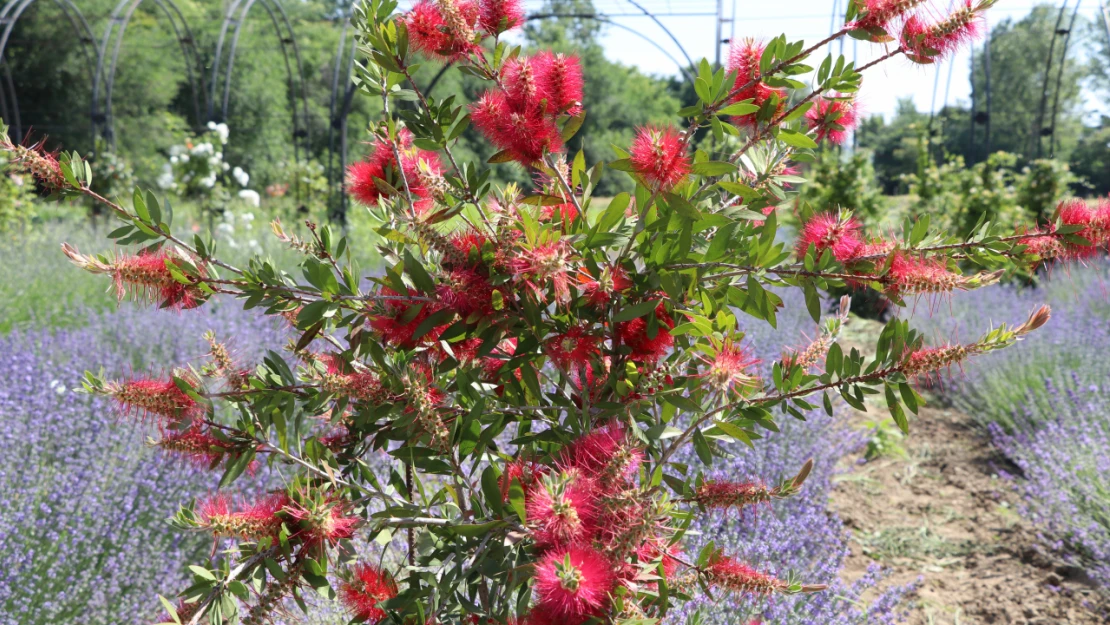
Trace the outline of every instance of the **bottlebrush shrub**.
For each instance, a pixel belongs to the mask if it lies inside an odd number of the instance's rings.
[[[90,192],[88,166],[75,154],[48,163],[42,153],[3,141],[4,150],[57,185],[59,196],[84,195],[100,200],[125,223],[109,237],[143,251],[95,257],[65,248],[74,264],[125,283],[128,293],[170,308],[202,307],[221,294],[290,321],[297,334],[286,346],[243,368],[220,367],[218,348],[204,365],[181,363],[136,387],[87,375],[86,390],[111,397],[162,434],[206,441],[225,492],[184,505],[174,524],[231,543],[214,561],[191,567],[195,583],[165,605],[168,621],[262,623],[309,587],[338,597],[329,579],[337,576],[352,614],[366,621],[582,623],[656,621],[701,588],[749,599],[823,589],[787,571],[776,573],[708,545],[695,553],[681,548],[687,527],[732,491],[736,506],[802,491],[808,464],[767,492],[707,480],[704,467],[736,444],[750,444],[780,416],[801,418],[816,394],[831,413],[834,393],[861,410],[867,395],[880,394],[903,430],[922,401],[909,382],[1011,344],[1048,321],[1048,309],[1038,309],[1021,325],[995,327],[975,342],[924,349],[921,336],[900,319],[887,324],[870,359],[837,343],[838,315],[810,345],[788,346],[764,374],[740,327],[740,314],[776,326],[782,289],[801,291],[815,321],[820,315],[820,290],[848,285],[882,290],[895,301],[979,288],[1008,267],[1042,260],[1027,251],[1031,240],[1052,239],[1067,249],[1106,245],[1100,211],[1065,210],[1066,217],[1036,233],[986,223],[966,242],[930,230],[927,220],[906,224],[900,239],[879,239],[856,227],[850,213],[805,217],[821,220],[795,249],[777,241],[777,208],[786,196],[791,161],[812,160],[816,133],[804,117],[818,98],[843,102],[859,88],[863,69],[904,54],[897,47],[864,68],[827,56],[814,72],[815,90],[790,77],[810,71],[804,61],[828,42],[742,42],[736,55],[743,73],[699,65],[696,102],[681,111],[682,129],[645,128],[632,153],[593,165],[560,150],[582,125],[581,74],[577,58],[541,52],[528,58],[483,29],[481,0],[421,1],[410,15],[396,15],[393,1],[371,0],[358,7],[362,49],[369,55],[358,76],[364,91],[381,98],[384,119],[373,127],[373,167],[353,166],[388,263],[381,276],[362,276],[345,239],[311,222],[301,235],[274,224],[274,236],[304,255],[300,276],[286,274],[261,257],[239,268],[217,258],[206,240],[175,235],[170,211],[151,194],[137,192],[130,210]],[[410,78],[417,54],[451,61],[491,85],[480,101],[469,106],[430,99]],[[486,165],[458,162],[452,146],[471,120],[501,150],[490,165],[526,166],[537,182],[533,191],[492,187]],[[992,3],[984,1],[914,30],[912,60],[920,62],[967,36],[951,24],[973,21]],[[690,144],[697,128],[744,139],[726,160],[714,161]],[[604,167],[626,172],[637,187],[602,206],[591,197]],[[266,462],[290,477],[281,491],[248,498],[251,470]],[[385,546],[396,533],[404,537],[401,551],[351,563],[355,538],[376,537]],[[396,460],[390,471],[375,471],[365,458],[383,450]],[[368,592],[365,564],[387,566]],[[854,21],[833,38],[857,31]],[[184,286],[167,291],[167,276]],[[692,448],[698,463],[678,454]]]

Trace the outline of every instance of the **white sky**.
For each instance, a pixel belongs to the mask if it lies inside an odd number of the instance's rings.
[[[859,100],[867,113],[892,114],[899,98],[912,96],[919,110],[930,111],[938,69],[941,73],[935,108],[943,107],[948,74],[952,73],[948,102],[970,101],[968,77],[970,52],[964,50],[935,67],[922,67],[897,57],[866,72]],[[722,0],[726,17],[731,17],[733,4],[737,10],[736,37],[770,38],[785,32],[791,41],[799,39],[815,42],[829,36],[834,0]],[[713,61],[717,0],[635,0],[639,4],[658,16],[695,61],[705,56]],[[618,27],[608,27],[603,40],[607,56],[622,63],[635,66],[648,73],[672,75],[678,72],[675,62],[643,39]],[[650,19],[638,14],[639,10],[628,0],[593,0],[599,13],[614,15],[614,21],[653,39],[679,60],[684,60],[680,50],[661,28]],[[1033,0],[1001,0],[988,13],[989,24],[993,24],[1008,17],[1021,18],[1036,4]],[[884,52],[882,46],[846,39],[843,52],[850,61],[858,53],[857,66]],[[1096,0],[1087,0],[1081,3],[1080,13],[1092,18],[1098,9]],[[530,14],[543,6],[543,0],[524,0]],[[724,38],[731,34],[732,24],[724,24]],[[848,0],[839,0],[841,16]],[[944,6],[948,0],[934,0],[934,4]],[[727,55],[727,46],[722,46],[722,59]],[[834,53],[840,53],[839,44],[834,44]],[[705,15],[664,15],[668,13]],[[1074,2],[1069,2],[1069,16]],[[817,64],[823,56],[815,55]]]

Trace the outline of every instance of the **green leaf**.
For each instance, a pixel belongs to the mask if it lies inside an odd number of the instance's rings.
[[[614,170],[626,172],[634,172],[635,170],[629,158],[616,160],[608,163],[608,167]]]
[[[737,116],[743,116],[752,114],[758,112],[759,107],[748,102],[741,102],[732,104],[723,108],[718,111],[718,115]]]
[[[584,109],[580,114],[570,118],[563,127],[561,135],[562,141],[565,143],[575,136],[584,123],[587,114]]]
[[[720,176],[732,174],[738,172],[738,167],[732,163],[721,161],[707,161],[694,164],[692,168],[692,172],[697,175],[704,176]]]
[[[812,319],[816,322],[820,322],[821,307],[820,306],[820,297],[815,287],[812,282],[807,281],[802,284],[807,309]]]
[[[825,369],[826,373],[831,375],[840,373],[843,360],[843,356],[842,349],[839,344],[834,342],[829,348],[826,358]]]
[[[512,162],[514,159],[510,151],[506,150],[499,151],[487,160],[487,163],[492,164],[496,164]]]
[[[661,300],[651,300],[626,307],[621,309],[619,313],[614,316],[613,320],[616,322],[623,322],[638,318],[648,314],[655,310],[661,302]]]
[[[799,132],[784,128],[779,130],[778,138],[788,145],[801,149],[814,149],[818,147],[816,142],[808,136]]]
[[[755,448],[750,437],[746,431],[732,423],[722,420],[715,419],[714,422],[716,426],[729,436],[744,443],[750,447]]]
[[[212,581],[216,581],[216,578],[209,570],[199,566],[193,565],[189,565],[189,570],[196,576],[206,580]]]
[[[622,192],[613,198],[598,222],[597,227],[597,232],[608,232],[620,221],[630,203],[631,199],[630,195],[626,192]]]
[[[909,434],[909,426],[908,419],[892,388],[889,384],[885,386],[885,393],[889,411],[893,419],[903,434]]]
[[[436,289],[434,281],[425,269],[413,256],[407,248],[404,252],[404,265],[406,274],[410,277],[417,288],[426,294],[430,295],[435,293]]]
[[[496,469],[492,466],[488,466],[483,472],[481,480],[481,484],[484,497],[486,501],[487,508],[496,516],[503,516],[504,512],[503,505],[503,499],[499,480]]]

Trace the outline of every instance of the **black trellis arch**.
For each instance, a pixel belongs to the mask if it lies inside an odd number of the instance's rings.
[[[111,14],[102,37],[98,53],[98,67],[94,78],[92,119],[94,127],[108,142],[111,149],[115,147],[114,121],[112,111],[112,95],[119,55],[126,30],[134,13],[144,0],[120,0]],[[202,103],[206,100],[205,87],[202,77],[202,66],[194,37],[183,15],[173,0],[153,0],[168,20],[182,51],[185,67],[193,102],[195,126],[200,127],[203,122]]]
[[[0,11],[0,64],[3,68],[3,79],[0,83],[0,117],[11,126],[15,137],[23,137],[23,131],[18,99],[9,65],[6,59],[6,49],[15,25],[26,10],[33,4],[36,0],[9,0]],[[89,75],[95,83],[95,74],[97,70],[99,53],[95,46],[95,39],[87,20],[72,0],[54,0],[72,26],[79,42]],[[95,110],[95,99],[90,106]]]
[[[281,4],[275,0],[234,0],[229,6],[222,23],[213,61],[207,109],[208,118],[212,121],[226,121],[230,99],[232,76],[242,28],[252,7],[259,2],[268,14],[278,38],[286,70],[294,137],[294,158],[300,160],[302,147],[306,155],[311,153],[311,137],[309,125],[307,88],[299,50],[293,29]],[[216,97],[220,90],[220,67],[224,68],[222,94],[219,109],[216,108]],[[224,51],[228,33],[233,24],[234,29],[225,59]],[[292,51],[293,62],[289,59]]]
[[[329,197],[328,202],[331,218],[341,224],[346,224],[347,201],[345,172],[346,168],[348,145],[348,126],[347,122],[351,109],[356,88],[353,79],[353,73],[358,41],[353,35],[348,46],[347,39],[351,23],[349,19],[344,19],[337,48],[333,69],[331,92],[329,103],[328,152],[326,175],[329,185]]]

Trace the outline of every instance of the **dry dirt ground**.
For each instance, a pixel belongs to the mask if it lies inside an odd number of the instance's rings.
[[[926,395],[930,405],[911,421],[911,435],[895,442],[892,452],[861,464],[862,453],[846,460],[853,465],[838,480],[831,504],[852,532],[851,553],[844,573],[845,579],[855,579],[876,561],[890,573],[885,583],[906,584],[921,580],[913,596],[909,625],[947,625],[988,623],[1041,625],[1110,623],[1110,602],[1086,580],[1083,571],[1054,560],[1039,549],[1034,528],[1016,512],[1017,499],[1011,486],[996,475],[999,468],[1008,468],[971,417],[942,407],[937,397]],[[852,345],[852,334],[862,339],[860,348],[873,343],[865,338],[877,329],[857,320],[845,342]],[[855,413],[850,417],[858,427],[870,427],[885,407],[877,406],[869,414]]]

